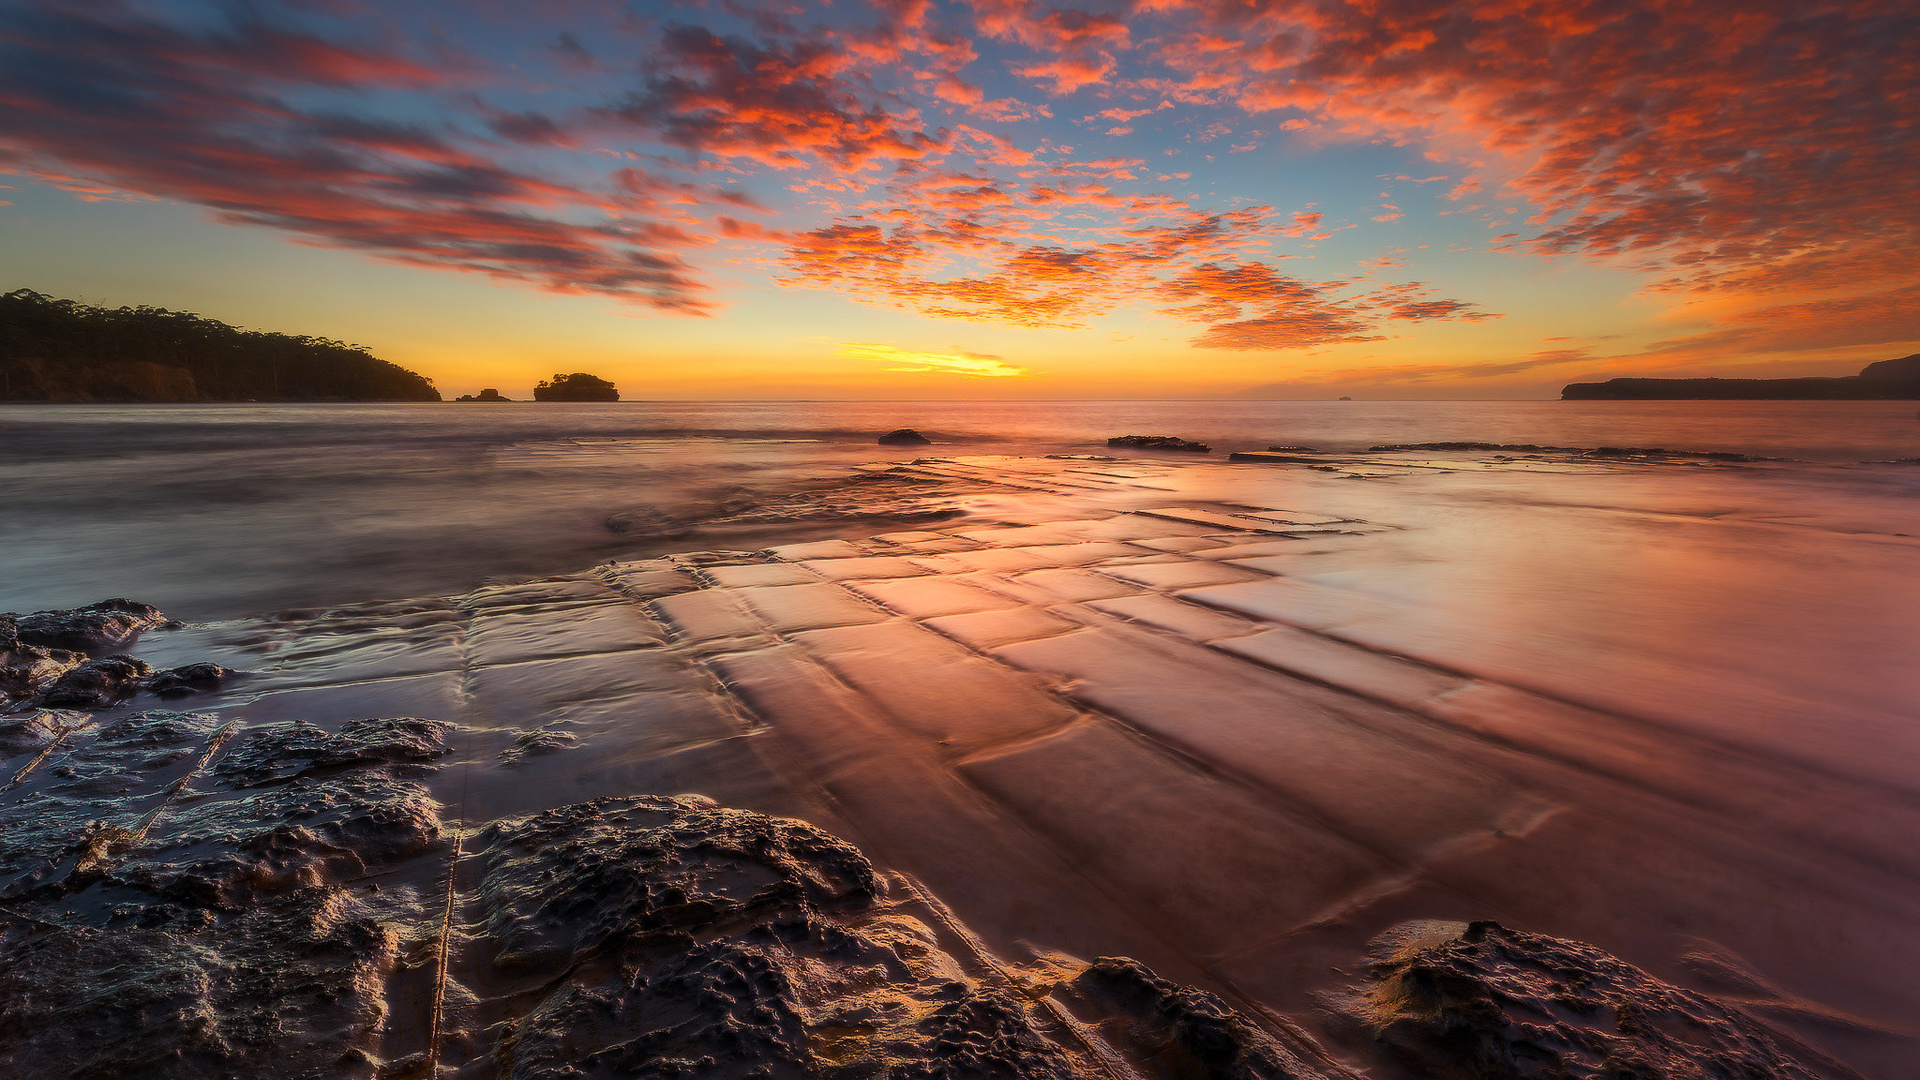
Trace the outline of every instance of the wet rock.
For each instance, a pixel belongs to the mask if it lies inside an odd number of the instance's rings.
[[[877,441],[878,445],[897,446],[918,446],[931,445],[933,441],[912,429],[897,429],[878,437]]]
[[[23,718],[11,720],[0,720],[0,759],[38,752],[52,745],[67,729],[58,716],[47,712],[37,712]]]
[[[1141,449],[1201,453],[1210,453],[1211,446],[1171,436],[1151,436],[1129,435],[1109,439],[1107,445],[1111,448]]]
[[[628,536],[638,539],[668,539],[688,536],[694,531],[693,526],[674,516],[651,506],[639,506],[617,513],[604,520],[606,528],[617,535]]]
[[[454,726],[446,723],[418,718],[381,718],[349,721],[336,734],[303,722],[269,724],[248,733],[215,764],[214,773],[237,787],[252,787],[349,768],[387,766],[398,775],[423,775],[427,763],[448,751],[446,740]]]
[[[803,823],[726,809],[698,796],[609,798],[570,806],[489,828],[486,838],[492,850],[483,887],[500,963],[520,965],[545,956],[580,957],[633,936],[667,931],[692,932],[789,906],[807,907],[869,897],[873,889],[873,869],[853,846]]]
[[[145,683],[143,688],[158,697],[169,698],[218,691],[234,673],[230,670],[214,663],[200,662],[154,673]]]
[[[1795,1053],[1792,1045],[1746,1014],[1704,996],[1669,985],[1593,946],[1505,928],[1491,921],[1467,924],[1410,924],[1376,941],[1371,983],[1356,1007],[1377,1038],[1414,1073],[1440,1080],[1531,1080],[1545,1076],[1570,1080],[1806,1080],[1837,1075]]]
[[[531,757],[548,755],[572,748],[578,743],[578,738],[570,733],[545,728],[522,732],[511,746],[502,751],[499,756],[505,762],[512,763]]]
[[[1211,994],[1164,980],[1139,963],[1127,958],[1099,958],[1075,980],[1075,989],[1118,1019],[1117,1040],[1140,1056],[1160,1062],[1175,1075],[1204,1076],[1221,1080],[1273,1080],[1319,1076],[1274,1037]]]
[[[19,639],[17,618],[11,615],[0,615],[0,709],[10,709],[33,698],[86,659],[83,653],[26,644]]]
[[[128,656],[112,656],[86,661],[63,674],[38,696],[36,703],[51,708],[91,710],[109,706],[132,696],[140,690],[152,670],[145,662]]]
[[[482,833],[486,870],[481,889],[497,960],[522,983],[553,987],[506,1026],[494,1052],[500,1074],[522,1080],[630,1076],[716,1080],[835,1080],[887,1076],[902,1080],[1067,1080],[1112,1074],[1116,1060],[1141,1079],[1318,1080],[1257,1027],[1211,997],[1164,981],[1129,960],[1102,961],[1076,980],[1077,966],[1010,980],[1005,967],[941,947],[964,941],[931,927],[934,910],[890,891],[855,848],[807,824],[722,808],[699,796],[606,798],[497,824]],[[1068,1025],[1067,1008],[1093,1026]]]
[[[144,630],[177,624],[154,606],[121,598],[113,598],[79,608],[38,612],[17,617],[18,641],[23,644],[76,651],[93,655],[122,647]]]
[[[1007,993],[996,989],[972,988],[939,1005],[916,1026],[922,1040],[896,1056],[905,1059],[893,1075],[916,1080],[982,1080],[992,1077],[1055,1078],[1066,1080],[1084,1075],[1058,1044],[1043,1032],[1022,1002]]]
[[[386,995],[410,929],[427,925],[432,908],[401,874],[385,889],[362,888],[355,882],[438,852],[438,806],[423,786],[404,777],[424,749],[394,750],[426,733],[409,721],[362,721],[319,743],[297,725],[274,725],[237,737],[233,749],[248,751],[248,767],[223,773],[199,768],[227,744],[232,728],[204,714],[153,712],[118,720],[63,757],[41,788],[0,814],[0,859],[8,873],[5,912],[0,915],[0,1058],[20,1080],[61,1077],[373,1076],[389,1006]]]
[[[967,488],[953,482],[902,471],[878,470],[860,472],[851,476],[805,482],[785,490],[756,492],[733,500],[710,523],[718,525],[791,525],[809,522],[871,520],[932,521],[957,516]]]

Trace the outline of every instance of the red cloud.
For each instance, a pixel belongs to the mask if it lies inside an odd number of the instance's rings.
[[[704,310],[703,287],[674,249],[697,241],[675,223],[634,219],[622,211],[623,196],[602,195],[510,168],[460,146],[453,133],[321,110],[301,111],[276,96],[280,89],[320,86],[352,90],[451,82],[453,76],[402,56],[249,23],[194,32],[142,19],[115,4],[23,7],[0,17],[0,165],[61,184],[69,177],[199,204],[224,221],[271,226],[316,244],[359,250],[390,261],[482,273],[560,291],[600,292],[686,312]],[[582,223],[569,213],[584,207],[602,212],[599,223]]]
[[[1539,207],[1528,242],[1542,252],[1660,261],[1683,287],[1798,288],[1808,271],[1831,274],[1835,262],[1877,275],[1891,262],[1901,276],[1920,274],[1910,238],[1920,230],[1911,148],[1920,136],[1920,116],[1904,88],[1920,85],[1920,55],[1905,45],[1915,28],[1911,15],[1883,3],[1822,0],[1790,5],[1739,5],[1720,0],[1630,0],[1602,5],[1541,4],[1533,0],[1494,0],[1467,6],[1431,0],[1318,0],[1281,6],[1225,0],[1155,0],[1173,25],[1158,41],[1161,59],[1200,86],[1219,87],[1247,110],[1298,109],[1352,136],[1482,148],[1505,157],[1516,169],[1512,187]]]
[[[699,153],[749,160],[779,168],[799,168],[821,160],[844,169],[858,170],[897,160],[922,158],[946,150],[953,140],[951,132],[913,129],[863,96],[847,69],[848,59],[823,38],[757,43],[695,27],[668,28],[657,57],[658,73],[649,78],[646,88],[603,112],[674,144]]]
[[[1014,187],[988,176],[932,172],[890,185],[891,200],[866,203],[857,217],[794,236],[783,258],[788,284],[835,289],[871,303],[911,308],[928,315],[1034,326],[1075,327],[1117,306],[1150,305],[1177,319],[1208,325],[1194,344],[1211,348],[1276,349],[1378,339],[1381,319],[1486,318],[1461,301],[1420,299],[1421,285],[1388,286],[1357,297],[1342,297],[1342,283],[1313,283],[1288,278],[1242,253],[1265,246],[1268,237],[1293,230],[1272,221],[1273,208],[1260,206],[1209,215],[1168,196],[1128,196],[1094,183]]]

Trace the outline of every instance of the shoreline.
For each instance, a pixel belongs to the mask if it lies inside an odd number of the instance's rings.
[[[1219,994],[1287,1053],[1328,1075],[1398,1076],[1381,1036],[1341,1004],[1380,938],[1413,921],[1451,920],[1429,938],[1464,942],[1477,921],[1588,943],[1767,1030],[1809,1074],[1890,1076],[1915,1046],[1912,970],[1920,803],[1896,685],[1847,689],[1833,675],[1772,670],[1790,639],[1632,645],[1633,615],[1548,640],[1472,574],[1503,566],[1533,590],[1551,579],[1521,547],[1488,555],[1485,521],[1511,530],[1554,514],[1611,522],[1627,515],[1713,553],[1734,532],[1796,537],[1834,555],[1911,565],[1920,548],[1893,533],[1672,511],[1736,462],[1669,464],[1438,452],[1266,466],[1112,458],[924,459],[904,467],[999,495],[975,516],[870,537],[671,555],[439,598],[382,602],[150,632],[132,650],[158,667],[206,660],[248,673],[218,693],[165,705],[212,719],[182,727],[183,753],[151,778],[189,790],[273,726],[302,719],[335,737],[366,717],[413,717],[450,727],[379,765],[425,791],[439,823],[383,894],[413,898],[417,941],[381,976],[393,1018],[364,1052],[383,1062],[485,1060],[506,1016],[528,1007],[490,957],[485,880],[513,823],[601,799],[698,794],[734,810],[802,820],[859,848],[915,917],[945,943],[976,942],[971,979],[1122,954],[1176,983]],[[0,795],[0,814],[65,792],[59,771],[123,718],[161,705],[142,697],[76,726]],[[160,788],[138,785],[140,814],[155,837],[177,826]],[[1574,482],[1612,498],[1600,512],[1538,501]],[[1520,967],[1546,946],[1482,929]],[[1408,552],[1451,561],[1448,574],[1422,577]],[[1450,582],[1476,603],[1429,603]],[[368,879],[333,868],[321,879],[359,889]]]

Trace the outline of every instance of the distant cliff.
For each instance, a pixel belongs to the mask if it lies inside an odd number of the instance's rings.
[[[1570,384],[1563,388],[1562,400],[1694,400],[1717,399],[1805,400],[1897,400],[1920,399],[1920,353],[1868,365],[1859,375],[1827,378],[1747,379],[1695,378],[1691,379],[1617,378],[1604,382]]]
[[[199,401],[439,401],[440,396],[428,379],[371,355],[364,347],[327,339],[245,330],[189,313],[150,307],[105,309],[22,289],[0,296],[0,401],[99,401],[193,402]]]

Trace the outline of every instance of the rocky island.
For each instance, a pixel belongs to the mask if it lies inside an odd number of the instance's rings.
[[[619,402],[619,394],[614,384],[606,380],[590,374],[577,372],[570,374],[555,374],[551,380],[544,380],[537,385],[534,391],[534,401],[595,402]]]
[[[431,380],[372,355],[365,347],[324,338],[245,330],[195,314],[146,306],[109,309],[52,297],[24,288],[0,296],[0,401],[38,402],[377,401],[440,401]]]
[[[1867,365],[1857,376],[1763,379],[1694,378],[1690,379],[1616,378],[1604,382],[1569,384],[1562,390],[1563,400],[1920,400],[1920,353]]]

